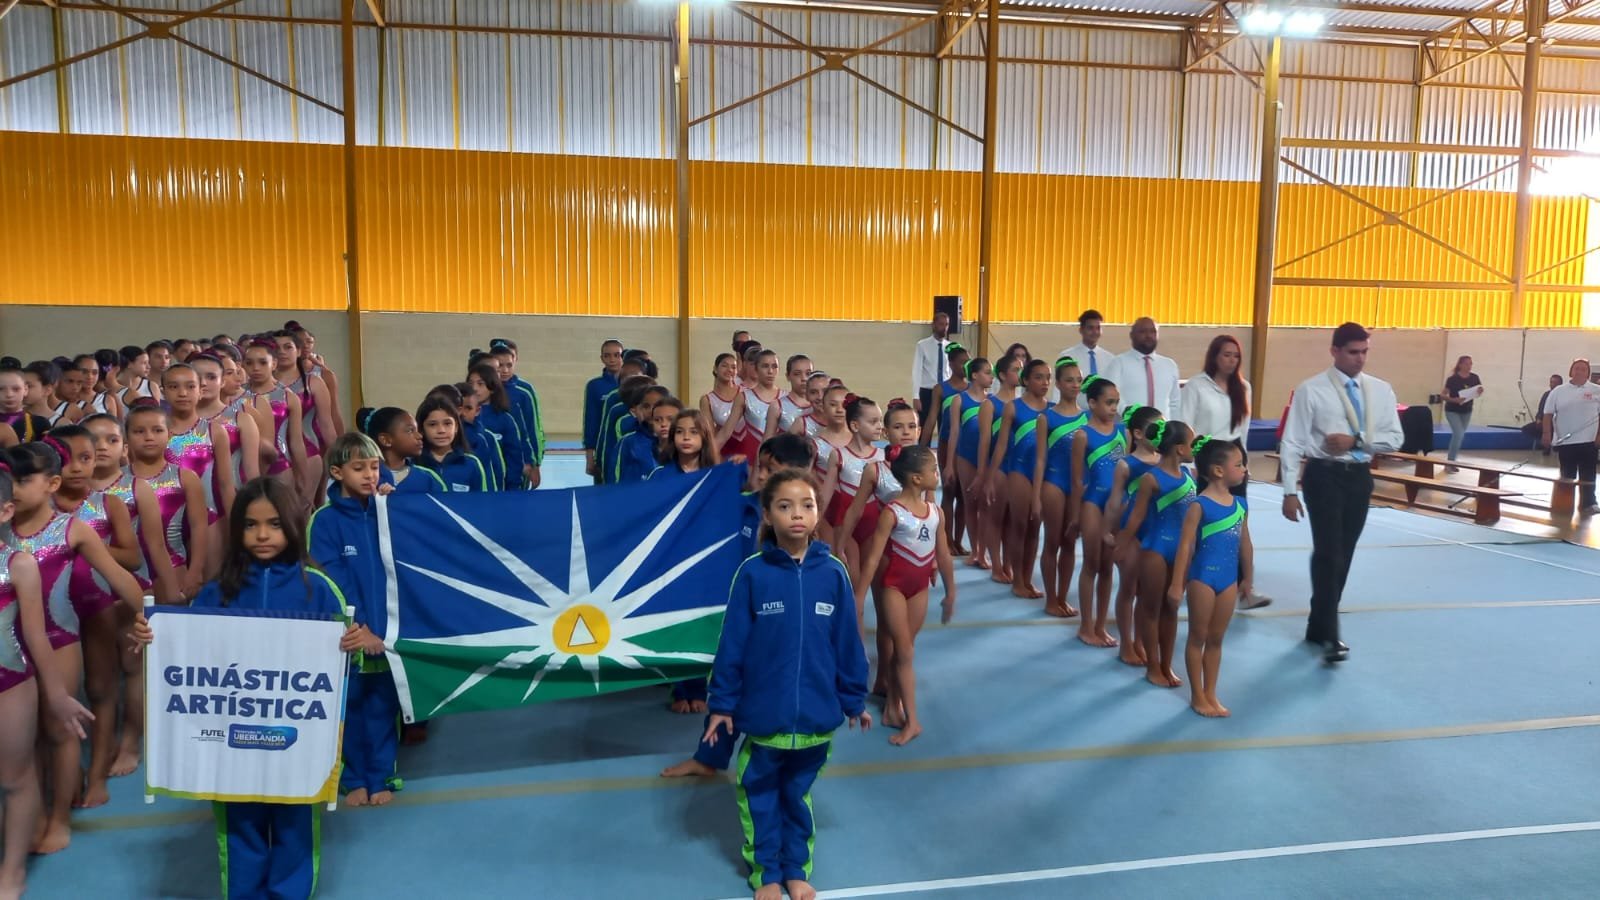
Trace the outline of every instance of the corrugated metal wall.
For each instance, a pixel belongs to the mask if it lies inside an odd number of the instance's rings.
[[[358,31],[358,138],[362,145],[367,297],[375,308],[660,315],[672,311],[672,4],[575,0],[389,0],[391,22],[446,26]],[[1059,322],[1090,296],[1114,318],[1154,309],[1168,322],[1235,322],[1247,319],[1261,95],[1214,60],[1186,75],[1180,34],[1006,23],[1002,29],[994,318]],[[969,131],[982,130],[982,41],[970,28],[942,62],[927,58],[939,40],[930,22],[848,62],[862,77],[829,70],[693,128],[695,310],[704,315],[920,318],[930,293],[975,293],[977,143],[867,83],[898,92]],[[144,40],[72,67],[56,75],[0,91],[0,129],[47,132],[86,134],[328,145],[342,138],[338,116],[175,43]],[[1492,54],[1419,90],[1414,49],[1292,42],[1285,51],[1285,134],[1299,138],[1510,145],[1517,139],[1517,93],[1504,64]],[[1505,157],[1295,148],[1287,157],[1386,209],[1400,210],[1477,177],[1470,192],[1427,205],[1407,219],[1503,272],[1509,269],[1511,171]],[[694,7],[690,114],[701,117],[822,64],[819,56],[789,44],[780,33],[845,51],[894,34],[915,20],[895,15],[759,7],[755,22],[726,7]],[[1278,255],[1285,277],[1487,281],[1490,273],[1401,228],[1385,226],[1300,261],[1294,259],[1379,217],[1287,167]],[[196,21],[182,27],[186,37],[338,106],[338,0],[244,0],[234,10],[264,18],[291,14],[320,22]],[[1285,287],[1274,320],[1319,325],[1369,303],[1378,322],[1493,326],[1506,323],[1504,295]],[[1538,139],[1545,147],[1597,149],[1600,62],[1548,60]],[[0,78],[48,63],[56,54],[51,11],[25,5],[0,23]],[[1585,250],[1586,203],[1550,200],[1537,213],[1533,272]],[[61,53],[79,53],[128,34],[132,24],[108,10],[61,12]],[[130,205],[140,231],[169,227],[163,244],[201,258],[210,233],[175,221],[177,207]],[[1598,167],[1569,160],[1544,163],[1535,188],[1545,195],[1600,194]],[[278,248],[279,212],[189,191],[204,216],[265,216],[237,227]],[[1578,322],[1576,295],[1530,297],[1529,319],[1561,326]],[[8,282],[0,301],[39,300],[50,277],[34,274]],[[1238,69],[1260,70],[1259,47],[1240,39],[1223,52]],[[80,196],[52,211],[25,204],[0,216],[89,214]],[[257,172],[278,152],[249,145],[230,172]],[[253,285],[237,302],[248,306],[307,289]],[[1541,284],[1583,284],[1584,262],[1540,274]],[[124,160],[103,158],[90,181],[119,184]],[[26,182],[50,183],[44,171],[7,174],[8,198]],[[113,303],[81,283],[45,293]],[[99,143],[60,164],[94,169]],[[160,275],[137,296],[164,294],[170,276]],[[278,173],[321,177],[287,158]],[[180,165],[169,180],[187,184],[197,175]],[[156,164],[148,154],[128,161],[129,172]]]

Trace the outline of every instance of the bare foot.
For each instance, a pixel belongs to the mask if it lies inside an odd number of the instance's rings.
[[[887,684],[881,681],[874,684],[870,692],[870,696],[877,697],[886,697]]]
[[[889,728],[896,729],[904,728],[906,722],[903,709],[897,709],[892,710],[886,706],[883,712],[883,725]]]
[[[1012,574],[996,567],[991,576],[991,580],[998,583],[1004,584],[1008,584],[1012,583]]]
[[[1045,614],[1059,618],[1072,618],[1079,615],[1079,611],[1075,608],[1069,605],[1064,604],[1056,605],[1047,604],[1044,608]]]
[[[1220,703],[1215,697],[1208,698],[1210,706],[1214,711],[1214,715],[1218,717],[1227,717],[1231,716],[1231,711]]]
[[[1207,699],[1203,697],[1192,696],[1190,705],[1192,710],[1197,714],[1203,717],[1214,717],[1213,708]]]
[[[952,555],[957,557],[966,556],[969,552],[961,543],[957,542],[951,549]]]
[[[74,808],[95,808],[106,805],[109,801],[109,794],[107,784],[103,781],[91,781],[83,793],[74,804]]]
[[[1131,666],[1142,667],[1147,667],[1148,664],[1142,649],[1136,643],[1125,646],[1119,654],[1119,660],[1123,663]]]
[[[670,709],[673,713],[680,714],[688,714],[691,712],[689,700],[684,699],[674,699],[670,705]]]
[[[716,770],[692,758],[663,769],[660,773],[661,777],[711,776],[716,774]]]
[[[807,881],[795,879],[784,883],[791,900],[816,900],[817,892]]]
[[[705,714],[708,708],[705,700],[692,700],[689,705],[691,714]]]
[[[1095,638],[1092,629],[1084,627],[1080,627],[1077,636],[1080,641],[1089,646],[1098,646]]]
[[[1162,672],[1163,677],[1167,680],[1167,686],[1174,688],[1182,686],[1184,684],[1183,680],[1179,677],[1169,668]]]
[[[990,568],[990,562],[975,555],[967,559],[968,565],[975,568],[986,570]]]
[[[48,823],[42,833],[36,840],[31,852],[36,855],[50,855],[66,849],[71,844],[71,835],[70,826],[65,823]]]
[[[1038,599],[1043,597],[1043,592],[1027,584],[1018,585],[1014,584],[1011,592],[1016,596],[1026,599]]]
[[[369,801],[369,805],[374,807],[387,805],[393,800],[393,792],[389,790],[381,790],[370,795]]]
[[[1169,682],[1165,674],[1156,669],[1149,669],[1147,672],[1147,681],[1153,685],[1163,688],[1167,688],[1174,687]]]
[[[26,877],[25,870],[19,866],[14,872],[7,872],[0,875],[0,900],[20,900],[26,889]]]
[[[136,744],[132,746],[125,744],[119,748],[118,753],[113,761],[109,771],[110,777],[122,777],[132,774],[138,770],[141,759],[140,747]]]
[[[896,746],[903,746],[918,737],[922,731],[920,724],[913,720],[905,723],[903,728],[889,738],[889,743]]]
[[[754,900],[782,900],[783,893],[782,888],[779,884],[775,883],[765,884],[755,892]]]
[[[363,807],[369,805],[368,791],[363,788],[357,788],[347,793],[344,800],[346,807]]]
[[[1112,648],[1117,647],[1119,643],[1117,639],[1110,635],[1103,627],[1095,631],[1095,637],[1101,647]]]

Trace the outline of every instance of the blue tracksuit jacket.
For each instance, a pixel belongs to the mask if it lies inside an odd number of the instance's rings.
[[[585,389],[583,437],[583,448],[587,450],[597,450],[606,396],[617,388],[618,380],[617,376],[603,370],[601,375],[587,382]]]
[[[443,460],[438,460],[430,453],[425,452],[412,463],[436,474],[448,492],[481,492],[490,490],[488,473],[482,462],[476,455],[452,449]]]

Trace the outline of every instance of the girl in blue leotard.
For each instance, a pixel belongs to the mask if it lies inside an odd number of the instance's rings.
[[[1070,503],[1076,505],[1084,552],[1084,560],[1079,579],[1079,599],[1084,608],[1077,637],[1090,646],[1113,647],[1118,643],[1104,630],[1111,598],[1112,548],[1108,545],[1114,534],[1106,528],[1105,507],[1110,494],[1116,464],[1127,451],[1126,429],[1117,417],[1120,395],[1115,383],[1092,375],[1084,384],[1083,394],[1088,398],[1090,421],[1074,433],[1072,452],[1073,486]]]
[[[1143,406],[1130,406],[1123,412],[1123,421],[1128,430],[1131,449],[1116,466],[1111,493],[1107,503],[1106,518],[1119,532],[1126,527],[1141,477],[1159,462],[1160,456],[1145,434],[1146,428],[1163,417],[1157,408]],[[1146,665],[1143,643],[1137,638],[1137,620],[1134,614],[1134,599],[1139,580],[1139,547],[1137,541],[1119,543],[1114,562],[1118,575],[1118,582],[1114,610],[1121,647],[1119,657],[1125,664],[1141,667]]]
[[[949,413],[952,406],[960,406],[959,395],[967,391],[968,383],[965,373],[970,354],[961,344],[952,341],[945,348],[951,377],[935,387],[931,401],[937,414],[937,427],[940,457],[944,457],[946,446],[951,442],[954,431]],[[955,556],[965,555],[966,551],[962,544],[964,532],[965,503],[960,500],[960,491],[950,489],[955,477],[953,468],[947,466],[943,474],[946,486],[942,501],[942,522],[950,542],[951,553]],[[930,427],[922,430],[919,442],[924,446],[930,446],[935,429]]]
[[[1040,512],[1035,502],[1034,479],[1037,460],[1038,429],[1042,424],[1051,382],[1049,362],[1034,358],[1025,365],[1023,377],[1024,393],[1007,404],[1003,414],[996,446],[994,491],[1006,493],[1008,513],[1002,524],[1005,553],[1012,576],[1012,594],[1027,599],[1037,599],[1044,596],[1032,583],[1038,548]]]
[[[951,404],[947,415],[953,439],[943,448],[945,463],[946,493],[957,492],[961,494],[968,531],[973,543],[969,564],[981,569],[989,567],[983,544],[979,540],[985,508],[977,474],[980,454],[988,438],[988,431],[980,428],[979,416],[988,403],[987,392],[994,379],[989,361],[982,357],[974,357],[965,364],[964,370],[968,383],[967,389],[957,395],[957,402]]]
[[[1129,520],[1121,535],[1124,542],[1137,540],[1139,549],[1139,588],[1136,615],[1138,638],[1144,649],[1148,680],[1159,687],[1177,687],[1183,684],[1172,669],[1177,629],[1178,602],[1169,602],[1165,590],[1173,573],[1184,517],[1196,494],[1195,482],[1183,465],[1192,459],[1193,432],[1185,423],[1174,421],[1158,421],[1148,426],[1145,434],[1160,454],[1160,462],[1141,476]]]
[[[1045,411],[1035,451],[1032,505],[1044,524],[1044,547],[1041,561],[1046,614],[1068,619],[1079,613],[1065,599],[1075,569],[1077,532],[1076,509],[1069,501],[1072,496],[1072,458],[1073,434],[1088,421],[1088,413],[1079,410],[1077,405],[1082,379],[1077,362],[1069,356],[1056,359],[1054,380],[1061,401]]]
[[[1216,689],[1223,640],[1238,596],[1248,594],[1253,576],[1253,548],[1247,525],[1245,499],[1233,496],[1230,491],[1246,481],[1247,472],[1242,451],[1232,442],[1201,437],[1194,442],[1198,453],[1196,467],[1204,488],[1185,515],[1174,568],[1167,595],[1171,603],[1177,604],[1187,583],[1189,626],[1185,655],[1191,690],[1191,707],[1206,717],[1226,717],[1231,713],[1217,700]]]
[[[977,467],[977,477],[985,506],[974,541],[982,546],[984,554],[992,564],[992,580],[1006,585],[1012,582],[1012,563],[1008,560],[1003,537],[1010,496],[1004,489],[1005,473],[998,471],[995,464],[1001,455],[1000,433],[1005,409],[1018,397],[1022,362],[1015,356],[1009,354],[996,363],[993,392],[979,411],[979,429],[986,438],[986,442],[980,446]]]

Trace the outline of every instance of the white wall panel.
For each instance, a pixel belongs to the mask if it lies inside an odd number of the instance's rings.
[[[561,38],[559,46],[562,56],[562,76],[565,131],[563,152],[581,155],[606,155],[612,152],[611,140],[613,108],[611,101],[614,92],[610,77],[608,41],[582,38]]]
[[[670,73],[672,52],[668,45],[641,41],[612,41],[611,70],[613,104],[613,139],[610,154],[620,156],[654,158],[671,157],[675,145],[674,88]]]
[[[436,148],[452,148],[455,142],[450,41],[450,33],[404,30],[396,33],[389,62],[397,74],[400,104],[399,139],[394,143],[406,146]]]
[[[805,164],[808,160],[808,94],[811,89],[809,79],[767,96],[758,102],[763,123],[762,161],[774,163]],[[781,50],[765,49],[760,51],[761,73],[760,88],[765,89],[798,76],[819,63],[815,56],[798,50]]]
[[[239,100],[243,139],[261,141],[293,141],[298,139],[298,116],[291,103],[292,97],[275,86],[241,72],[234,78]],[[232,44],[236,59],[244,65],[287,84],[290,78],[288,25],[248,22],[234,22],[232,26]]]
[[[339,29],[331,26],[307,26],[295,25],[294,30],[295,52],[295,75],[291,86],[337,108],[343,105],[343,92],[341,58],[341,34]],[[300,140],[305,142],[343,143],[343,117],[324,108],[297,98],[292,101],[298,106],[300,118]]]
[[[521,36],[511,37],[513,130],[514,150],[519,152],[550,153],[563,153],[561,95],[561,78],[557,38]]]
[[[1181,177],[1189,179],[1252,180],[1258,177],[1261,95],[1248,83],[1234,75],[1191,74],[1186,77],[1183,130],[1183,155]]]
[[[126,134],[126,116],[123,104],[123,64],[125,47],[84,60],[63,71],[68,88],[69,130],[75,133],[100,134]],[[108,12],[86,11],[63,17],[63,49],[68,56],[90,51],[123,37],[119,16]],[[41,40],[50,41],[47,28],[41,36]]]
[[[460,148],[472,150],[509,150],[507,100],[508,92],[506,39],[504,35],[464,33],[453,34],[458,72],[457,101],[460,111]]]
[[[712,47],[707,55],[711,69],[700,76],[708,82],[711,105],[718,109],[730,106],[759,92],[762,87],[760,52],[738,47]],[[762,111],[758,103],[746,103],[719,116],[713,120],[694,128],[708,132],[708,155],[699,157],[724,161],[758,162],[761,156]]]
[[[20,6],[13,9],[4,25],[0,27],[0,79],[16,76],[49,64],[55,57],[49,10],[37,7]],[[57,131],[60,127],[57,100],[57,73],[48,73],[0,90],[0,129],[42,131]]]

